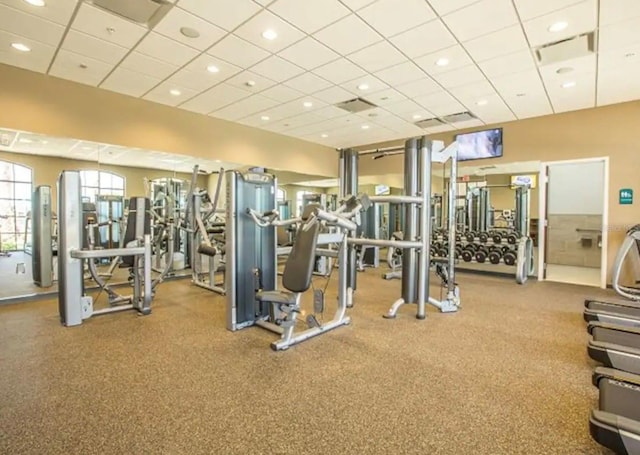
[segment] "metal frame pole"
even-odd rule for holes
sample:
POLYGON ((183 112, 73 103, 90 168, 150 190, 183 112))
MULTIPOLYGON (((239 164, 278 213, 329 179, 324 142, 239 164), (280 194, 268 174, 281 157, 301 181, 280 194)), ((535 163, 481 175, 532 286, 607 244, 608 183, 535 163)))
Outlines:
POLYGON ((451 158, 449 194, 449 213, 453 213, 454 215, 449 217, 449 221, 448 232, 449 236, 448 240, 449 244, 448 261, 448 284, 447 288, 448 292, 448 298, 452 298, 455 292, 455 256, 456 234, 456 216, 455 218, 457 195, 457 149, 451 158))
POLYGON ((426 302, 428 301, 430 282, 430 260, 431 224, 431 169, 432 159, 431 155, 432 143, 427 137, 423 137, 420 142, 420 175, 419 184, 422 198, 420 214, 420 228, 419 232, 421 243, 419 261, 419 271, 418 280, 417 319, 425 319, 426 315, 426 302))
MULTIPOLYGON (((416 196, 418 192, 418 138, 413 138, 406 141, 404 160, 404 190, 406 196, 416 196)), ((417 301, 417 290, 416 249, 411 248, 403 250, 402 279, 402 298, 405 303, 412 303, 417 301)), ((403 238, 407 241, 416 241, 418 234, 418 209, 416 203, 411 203, 404 206, 405 216, 404 234, 403 238)))

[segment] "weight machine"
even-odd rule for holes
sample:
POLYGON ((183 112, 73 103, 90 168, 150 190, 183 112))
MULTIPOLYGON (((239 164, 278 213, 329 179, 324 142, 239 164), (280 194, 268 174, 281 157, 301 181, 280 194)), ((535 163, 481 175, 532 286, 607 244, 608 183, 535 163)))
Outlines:
MULTIPOLYGON (((367 199, 359 200, 354 197, 350 198, 334 211, 326 210, 312 203, 306 207, 302 217, 285 220, 279 219, 275 198, 276 180, 273 176, 261 173, 230 171, 226 173, 227 185, 226 251, 227 263, 226 291, 227 305, 227 329, 235 331, 255 325, 279 334, 281 338, 271 344, 272 349, 281 350, 349 323, 351 319, 345 315, 350 296, 347 281, 348 233, 356 230, 360 212, 368 207, 367 199), (315 259, 319 255, 337 258, 339 263, 339 291, 337 309, 331 321, 321 322, 312 314, 307 319, 308 329, 296 333, 298 315, 302 315, 301 296, 311 285, 315 259), (282 279, 284 291, 277 291, 277 254, 276 227, 298 225, 294 243, 288 256, 282 279), (317 248, 321 245, 337 245, 338 249, 317 248), (333 232, 320 233, 323 226, 332 228, 333 232)), ((321 313, 324 309, 324 299, 320 293, 314 292, 314 310, 321 313)))
POLYGON ((163 280, 168 269, 152 281, 151 269, 150 202, 145 198, 130 198, 123 248, 102 249, 96 245, 95 232, 98 226, 96 220, 82 211, 80 171, 63 171, 58 180, 59 235, 58 269, 59 283, 58 303, 61 323, 66 326, 80 325, 84 320, 97 315, 132 309, 144 315, 150 314, 154 288, 163 280), (121 257, 122 266, 129 268, 131 283, 134 292, 129 296, 122 296, 106 283, 97 270, 96 259, 121 257), (85 260, 90 274, 102 291, 106 291, 109 297, 109 307, 95 310, 93 297, 86 295, 83 276, 83 264, 85 260))
MULTIPOLYGON (((53 215, 52 208, 52 204, 51 187, 47 185, 37 186, 33 194, 31 215, 32 219, 32 228, 31 233, 32 239, 31 244, 33 281, 37 286, 46 288, 52 286, 54 281, 53 270, 54 246, 52 224, 53 215)), ((55 247, 57 255, 57 244, 55 247)))

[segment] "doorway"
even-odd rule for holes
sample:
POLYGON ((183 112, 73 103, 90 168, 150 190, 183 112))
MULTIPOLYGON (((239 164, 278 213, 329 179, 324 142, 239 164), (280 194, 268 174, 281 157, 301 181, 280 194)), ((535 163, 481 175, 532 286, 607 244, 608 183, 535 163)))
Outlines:
POLYGON ((608 202, 608 157, 591 159, 567 161, 548 162, 541 165, 545 184, 540 186, 541 196, 540 218, 544 220, 542 234, 543 234, 539 275, 547 280, 581 285, 606 287, 607 242, 604 228, 607 224, 608 202))

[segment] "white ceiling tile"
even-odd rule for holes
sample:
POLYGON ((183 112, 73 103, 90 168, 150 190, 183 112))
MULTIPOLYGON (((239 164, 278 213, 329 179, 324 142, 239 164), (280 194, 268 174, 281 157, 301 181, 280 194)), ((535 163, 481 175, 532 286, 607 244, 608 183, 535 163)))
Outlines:
POLYGON ((481 62, 478 65, 489 79, 512 73, 516 73, 535 68, 535 63, 531 53, 528 49, 481 62))
POLYGON ((42 43, 57 46, 59 43, 65 31, 65 27, 61 25, 4 5, 0 4, 0 29, 6 32, 10 33, 38 41, 42 43))
MULTIPOLYGON (((332 105, 328 105, 321 108, 312 112, 317 115, 330 120, 337 119, 346 115, 348 115, 347 111, 341 109, 332 105)), ((324 125, 323 129, 327 128, 326 124, 328 123, 324 122, 320 125, 324 125)))
POLYGON ((486 125, 500 123, 508 122, 517 120, 517 118, 512 111, 507 108, 502 110, 488 112, 484 112, 480 114, 476 114, 480 120, 486 125))
POLYGON ((397 90, 409 98, 412 98, 436 92, 442 90, 435 81, 429 77, 424 77, 424 78, 405 84, 396 87, 397 90))
POLYGON ((70 19, 77 4, 77 0, 58 0, 46 2, 46 4, 42 7, 37 7, 29 4, 23 0, 0 0, 0 3, 22 11, 32 15, 37 16, 64 26, 66 27, 70 19))
POLYGON ((576 35, 592 31, 597 27, 597 9, 596 0, 587 0, 574 5, 527 21, 523 23, 524 29, 531 46, 538 46, 572 37, 576 35), (552 32, 548 30, 551 25, 564 20, 569 25, 562 32, 552 32))
POLYGON ((49 73, 50 75, 93 86, 97 86, 109 73, 113 69, 113 65, 62 49, 57 54, 49 73))
POLYGON ((425 24, 395 36, 389 40, 409 57, 414 58, 422 56, 457 44, 456 40, 440 20, 434 20, 425 24))
POLYGON ((449 89, 450 93, 464 104, 470 102, 474 102, 482 98, 483 99, 490 95, 494 95, 495 91, 492 85, 486 80, 479 81, 449 89))
POLYGON ((349 55, 348 59, 355 63, 364 69, 369 72, 375 72, 406 61, 406 59, 399 51, 386 41, 382 41, 377 43, 349 55))
POLYGON ((82 3, 71 25, 71 28, 110 42, 124 47, 131 48, 148 32, 146 28, 100 9, 86 3, 82 3))
POLYGON ((419 105, 417 108, 409 112, 398 114, 399 121, 396 121, 395 124, 384 122, 382 123, 383 125, 391 128, 396 127, 401 127, 406 126, 406 123, 410 123, 413 124, 422 120, 429 119, 436 117, 436 115, 424 108, 419 105))
POLYGON ((81 55, 98 59, 106 63, 115 64, 119 63, 128 51, 128 49, 74 30, 69 30, 65 38, 61 48, 81 55))
POLYGON ((390 37, 436 18, 436 14, 425 0, 378 0, 378 1, 360 10, 357 14, 361 17, 370 25, 385 37, 390 37))
POLYGON ((463 44, 476 63, 519 51, 528 50, 529 47, 525 36, 520 25, 516 25, 480 37, 466 42, 463 44))
POLYGON ((121 68, 140 73, 154 78, 155 79, 164 79, 177 70, 178 66, 167 63, 148 56, 137 52, 132 52, 124 59, 120 65, 121 68))
POLYGON ((373 121, 378 122, 385 118, 393 116, 389 111, 381 107, 378 107, 355 113, 357 116, 362 118, 367 121, 373 121))
POLYGON ((322 90, 313 94, 313 96, 325 102, 330 104, 334 104, 352 99, 354 96, 352 93, 340 87, 336 86, 332 86, 332 87, 322 90))
POLYGON ((206 114, 247 97, 252 94, 249 92, 224 83, 221 83, 179 106, 182 110, 183 109, 198 113, 206 114))
POLYGON ((471 120, 459 122, 457 122, 451 125, 458 129, 472 128, 482 126, 485 124, 479 119, 475 119, 471 120))
POLYGON ((348 82, 341 84, 341 87, 347 90, 356 95, 361 97, 368 98, 370 94, 389 88, 389 86, 380 80, 370 74, 361 78, 358 78, 348 82), (365 84, 369 87, 364 90, 359 89, 358 87, 365 84))
POLYGON ((546 96, 542 97, 539 97, 528 102, 513 101, 513 103, 509 102, 510 109, 514 112, 518 119, 522 119, 553 114, 553 110, 546 96))
POLYGON ((153 77, 126 69, 118 66, 100 86, 101 88, 125 94, 130 96, 139 97, 161 82, 161 80, 153 77))
POLYGON ((0 30, 0 63, 2 63, 42 73, 46 72, 55 53, 57 47, 47 45, 34 40, 29 39, 5 32, 0 30), (12 48, 11 43, 20 42, 30 47, 31 52, 21 52, 12 48))
POLYGON ((457 97, 467 109, 486 122, 488 117, 492 121, 499 116, 508 117, 511 112, 509 108, 498 94, 493 91, 489 92, 478 90, 476 96, 463 96, 457 97), (479 105, 477 101, 483 101, 483 103, 479 105))
POLYGON ((301 7, 300 0, 279 0, 273 4, 268 8, 273 12, 306 33, 311 34, 324 27, 350 14, 349 10, 337 0, 304 0, 304 6, 301 7))
POLYGON ((423 107, 429 110, 435 109, 439 106, 452 104, 456 102, 455 98, 445 91, 441 90, 440 91, 426 95, 414 98, 414 101, 423 107))
POLYGON ((239 67, 231 64, 219 58, 203 53, 197 57, 183 68, 184 69, 195 74, 200 74, 203 80, 220 81, 224 80, 237 74, 243 70, 239 67), (218 70, 217 72, 213 73, 207 70, 211 66, 215 66, 218 70))
POLYGON ((520 94, 526 94, 528 97, 530 93, 544 93, 544 88, 537 70, 533 69, 517 73, 510 74, 494 78, 491 81, 498 92, 504 97, 514 97, 520 94))
POLYGON ((331 86, 331 83, 311 73, 308 72, 284 82, 284 85, 299 91, 305 94, 311 94, 325 89, 331 86))
POLYGON ((227 34, 224 30, 182 9, 173 7, 153 29, 154 31, 183 44, 202 51, 208 48, 227 34), (180 32, 183 27, 192 28, 198 32, 199 36, 195 38, 189 38, 180 32))
POLYGON ((157 33, 151 31, 140 43, 135 50, 141 53, 159 60, 175 65, 182 66, 197 56, 199 53, 198 51, 157 33))
POLYGON ((386 83, 391 86, 397 86, 423 78, 425 75, 423 71, 413 62, 407 61, 405 62, 382 70, 375 73, 375 76, 386 83))
POLYGON ((263 10, 238 28, 234 33, 239 36, 262 48, 275 53, 304 38, 304 33, 289 24, 267 10, 263 10), (268 40, 262 37, 262 33, 266 30, 274 30, 277 34, 277 38, 273 40, 268 40))
POLYGON ((549 82, 553 82, 560 84, 567 80, 572 80, 584 74, 591 74, 596 72, 596 55, 588 55, 583 57, 566 60, 562 62, 541 66, 539 70, 545 84, 549 82), (571 68, 574 70, 569 73, 556 73, 561 68, 571 68))
POLYGON ((511 0, 482 0, 466 7, 446 15, 443 19, 453 34, 462 42, 470 40, 479 36, 493 32, 518 23, 518 18, 511 0), (483 20, 479 18, 487 18, 487 20, 483 20))
POLYGON ((481 0, 428 0, 433 9, 437 12, 438 15, 443 16, 454 11, 461 9, 474 3, 476 3, 481 0))
POLYGON ((215 78, 213 74, 211 74, 206 71, 195 72, 182 68, 166 80, 166 82, 177 87, 183 87, 194 91, 198 93, 208 89, 220 82, 221 78, 215 78))
POLYGON ((295 128, 299 128, 308 125, 317 124, 325 119, 317 115, 312 112, 308 112, 300 115, 282 120, 282 131, 287 131, 295 128))
POLYGON ((274 86, 278 83, 253 71, 246 70, 232 77, 225 81, 227 84, 251 93, 257 93, 274 86), (248 84, 249 82, 253 82, 253 84, 248 84))
POLYGON ((304 72, 303 69, 275 55, 274 55, 257 64, 251 68, 252 71, 278 82, 282 82, 298 75, 304 72))
POLYGON ((297 99, 303 96, 303 94, 295 90, 290 88, 283 85, 277 85, 261 92, 260 94, 267 97, 279 102, 284 103, 297 99))
POLYGON ((599 52, 612 50, 640 42, 640 34, 638 31, 638 22, 637 17, 629 20, 601 27, 599 33, 599 52))
POLYGON ((598 80, 597 102, 599 106, 630 101, 640 99, 640 86, 637 82, 640 77, 640 61, 637 61, 633 64, 627 63, 616 68, 612 67, 607 71, 599 71, 598 80))
POLYGON ((366 99, 378 106, 386 106, 390 104, 396 103, 406 99, 404 95, 398 91, 392 88, 388 88, 368 95, 367 94, 366 99))
MULTIPOLYGON (((600 50, 598 57, 598 65, 600 72, 618 72, 622 73, 630 70, 640 63, 640 41, 634 44, 610 50, 600 50)), ((635 83, 636 81, 629 77, 635 83)))
POLYGON ((561 86, 550 84, 547 88, 552 105, 556 113, 595 107, 596 99, 596 73, 588 75, 584 75, 578 79, 576 87, 569 89, 562 88, 561 86))
POLYGON ((339 58, 339 55, 313 38, 308 37, 280 52, 278 55, 283 58, 307 70, 311 70, 339 58))
POLYGON ((463 47, 459 45, 457 45, 440 50, 415 59, 415 62, 425 71, 429 74, 432 75, 450 71, 467 66, 473 63, 463 47), (441 59, 446 59, 450 62, 446 65, 440 66, 435 63, 441 59))
POLYGON ((614 1, 600 1, 600 16, 599 21, 600 27, 629 19, 630 18, 640 17, 640 3, 636 0, 618 0, 614 1))
POLYGON ((527 0, 514 0, 514 3, 522 21, 524 21, 550 13, 559 10, 578 3, 585 0, 537 0, 533 1, 527 0))
POLYGON ((228 120, 234 121, 252 114, 262 111, 271 107, 275 106, 278 102, 258 94, 243 99, 211 113, 211 116, 228 120))
POLYGON ((243 68, 247 68, 271 55, 266 51, 234 35, 228 35, 210 49, 207 53, 243 68))
POLYGON ((182 103, 196 95, 197 91, 188 88, 183 86, 179 86, 169 81, 164 81, 144 96, 144 99, 171 106, 176 106, 182 103), (177 90, 180 95, 174 95, 170 92, 173 90, 177 90))
POLYGON ((352 14, 316 33, 315 38, 335 51, 343 55, 346 55, 382 40, 382 38, 377 32, 356 16, 352 14))
POLYGON ((230 31, 248 19, 260 10, 259 6, 250 0, 180 0, 179 7, 188 11, 226 30, 230 31))
POLYGON ((432 103, 427 109, 431 112, 436 116, 441 117, 462 112, 465 112, 465 107, 460 103, 454 99, 450 99, 452 100, 438 104, 432 103))
POLYGON ((365 76, 366 72, 348 60, 343 58, 312 70, 314 73, 335 84, 340 84, 350 80, 365 76))
POLYGON ((418 104, 414 101, 410 99, 404 99, 404 100, 385 106, 386 109, 392 113, 403 117, 407 115, 411 115, 418 112, 424 108, 418 104))
POLYGON ((341 2, 351 9, 351 10, 356 11, 372 3, 377 0, 341 0, 341 2))
POLYGON ((485 80, 485 77, 476 65, 473 64, 468 66, 443 73, 434 75, 433 78, 445 88, 450 88, 473 83, 485 80))

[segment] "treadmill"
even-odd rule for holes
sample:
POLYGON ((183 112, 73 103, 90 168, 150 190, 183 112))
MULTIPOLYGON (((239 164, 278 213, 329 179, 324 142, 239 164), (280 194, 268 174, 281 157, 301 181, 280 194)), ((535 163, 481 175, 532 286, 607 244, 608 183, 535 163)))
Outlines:
POLYGON ((593 375, 593 384, 600 389, 598 409, 592 410, 589 421, 590 433, 594 440, 618 454, 628 455, 640 453, 640 376, 608 368, 597 367, 593 375))
MULTIPOLYGON (((640 328, 636 327, 623 326, 600 322, 591 322, 588 327, 588 331, 592 335, 592 339, 589 341, 587 350, 590 357, 594 360, 608 367, 623 371, 640 375, 640 328)), ((640 400, 637 406, 640 407, 640 400)))
POLYGON ((623 299, 604 300, 600 298, 585 299, 584 319, 588 322, 597 321, 635 327, 640 327, 640 288, 625 286, 620 283, 623 266, 627 257, 631 257, 634 270, 637 277, 640 267, 640 225, 636 225, 627 231, 625 238, 616 256, 612 276, 613 288, 623 299))

